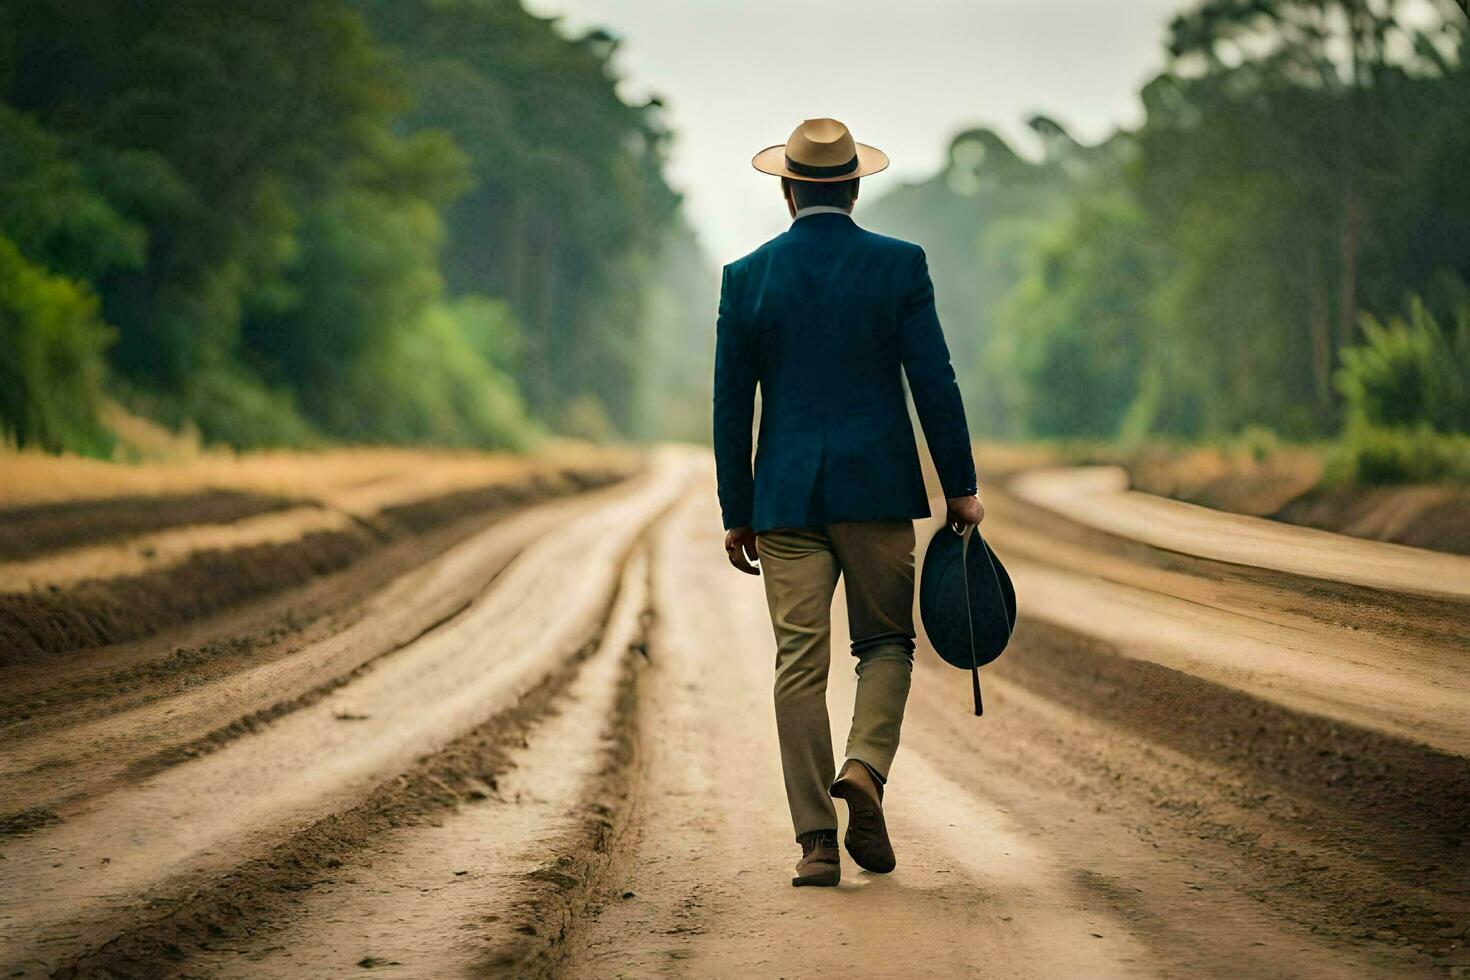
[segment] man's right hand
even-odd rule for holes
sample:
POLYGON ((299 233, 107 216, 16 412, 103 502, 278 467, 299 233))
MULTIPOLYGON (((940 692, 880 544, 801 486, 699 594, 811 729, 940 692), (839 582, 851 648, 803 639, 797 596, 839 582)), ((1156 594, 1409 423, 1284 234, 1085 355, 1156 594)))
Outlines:
POLYGON ((966 496, 947 498, 947 523, 958 530, 971 525, 979 525, 985 517, 985 509, 978 496, 974 494, 966 496))
POLYGON ((730 529, 725 536, 725 549, 729 560, 734 568, 751 575, 760 575, 759 569, 753 563, 758 561, 755 532, 749 526, 730 529))

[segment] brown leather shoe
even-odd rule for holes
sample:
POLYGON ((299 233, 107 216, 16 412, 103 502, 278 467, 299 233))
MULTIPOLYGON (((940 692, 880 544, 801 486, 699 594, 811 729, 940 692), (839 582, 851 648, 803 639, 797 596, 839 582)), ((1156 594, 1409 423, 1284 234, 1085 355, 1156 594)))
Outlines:
POLYGON ((840 858, 835 830, 824 830, 801 835, 798 839, 803 849, 803 856, 796 866, 797 875, 792 880, 792 886, 837 886, 840 880, 840 858))
POLYGON ((859 866, 871 872, 888 873, 896 867, 896 860, 889 839, 882 809, 882 786, 863 763, 857 760, 848 760, 830 790, 832 797, 847 801, 849 812, 849 822, 844 844, 848 852, 859 866))

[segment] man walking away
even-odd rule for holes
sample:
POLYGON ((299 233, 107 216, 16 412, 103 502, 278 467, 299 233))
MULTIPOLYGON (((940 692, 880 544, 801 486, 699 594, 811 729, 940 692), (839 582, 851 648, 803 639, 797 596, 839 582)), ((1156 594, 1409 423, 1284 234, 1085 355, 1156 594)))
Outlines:
POLYGON ((843 844, 855 862, 870 872, 886 873, 896 866, 883 814, 883 792, 898 744, 913 658, 914 520, 931 515, 902 383, 905 376, 948 503, 948 520, 964 526, 983 519, 962 402, 938 319, 924 252, 918 245, 864 231, 851 218, 861 178, 882 171, 889 162, 881 150, 854 141, 846 126, 834 119, 812 119, 800 124, 786 143, 762 150, 752 161, 757 170, 780 177, 791 229, 724 269, 718 317, 713 421, 718 483, 729 561, 742 572, 763 575, 776 642, 775 707, 783 773, 795 833, 803 851, 793 885, 837 885, 840 879, 834 797, 847 801, 850 825, 843 844), (852 649, 859 681, 842 770, 835 773, 825 695, 830 662, 830 608, 839 576, 845 582, 852 649), (752 469, 752 429, 757 385, 763 399, 759 436, 752 469))

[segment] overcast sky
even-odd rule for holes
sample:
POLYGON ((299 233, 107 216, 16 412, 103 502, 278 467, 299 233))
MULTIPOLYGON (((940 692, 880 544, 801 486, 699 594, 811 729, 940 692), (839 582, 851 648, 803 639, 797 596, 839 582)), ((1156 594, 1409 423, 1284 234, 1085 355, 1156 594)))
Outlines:
POLYGON ((866 195, 931 174, 940 166, 950 137, 967 126, 985 123, 1015 137, 1029 113, 1044 110, 1085 140, 1138 120, 1137 88, 1160 67, 1162 30, 1183 0, 849 0, 525 0, 531 11, 561 16, 570 32, 603 25, 624 39, 618 62, 630 100, 656 93, 666 98, 677 135, 669 176, 686 197, 690 218, 713 259, 723 264, 783 230, 788 223, 773 179, 754 172, 748 161, 758 148, 783 141, 803 117, 832 116, 849 124, 856 138, 887 150, 894 166, 864 183, 866 195))

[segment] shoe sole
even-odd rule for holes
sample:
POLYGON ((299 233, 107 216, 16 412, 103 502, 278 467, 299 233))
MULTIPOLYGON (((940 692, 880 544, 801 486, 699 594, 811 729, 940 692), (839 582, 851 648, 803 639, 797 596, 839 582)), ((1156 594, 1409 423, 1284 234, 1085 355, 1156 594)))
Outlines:
POLYGON ((844 840, 844 846, 857 864, 869 872, 885 874, 895 869, 896 861, 887 832, 881 805, 876 803, 856 784, 839 779, 830 789, 830 795, 846 802, 849 809, 849 824, 844 840), (868 823, 869 817, 875 830, 871 835, 856 831, 856 823, 868 823))
POLYGON ((792 882, 793 887, 813 886, 820 887, 830 887, 837 886, 840 881, 840 867, 832 870, 804 876, 793 877, 792 882))

